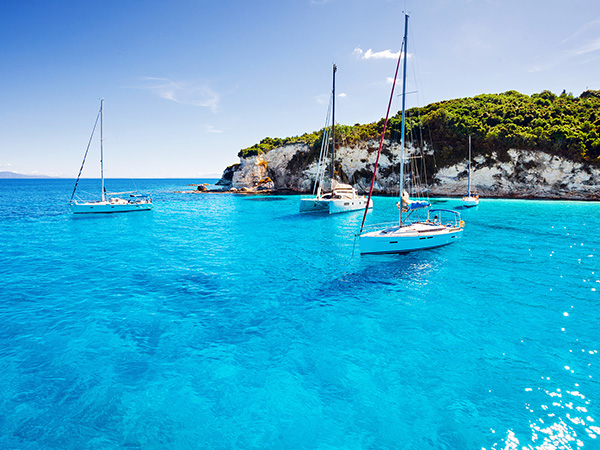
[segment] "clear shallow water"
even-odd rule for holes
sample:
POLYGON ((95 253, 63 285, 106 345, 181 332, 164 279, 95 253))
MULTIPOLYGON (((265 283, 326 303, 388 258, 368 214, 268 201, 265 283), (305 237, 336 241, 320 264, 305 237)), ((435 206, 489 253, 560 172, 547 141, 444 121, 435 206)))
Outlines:
MULTIPOLYGON (((463 240, 445 248, 399 256, 361 256, 353 250, 353 238, 362 213, 334 216, 298 215, 298 197, 249 197, 226 194, 174 194, 195 180, 136 180, 137 187, 154 195, 155 211, 125 214, 73 217, 65 206, 72 189, 72 180, 0 180, 0 449, 265 449, 594 449, 600 447, 599 301, 600 297, 600 203, 482 200, 477 208, 460 211, 466 224, 463 240)), ((377 198, 367 223, 395 220, 394 198, 377 198)), ((131 181, 112 180, 109 189, 131 190, 131 181)), ((457 208, 459 200, 445 199, 436 206, 457 208)), ((93 192, 98 180, 83 180, 85 190, 93 192)))

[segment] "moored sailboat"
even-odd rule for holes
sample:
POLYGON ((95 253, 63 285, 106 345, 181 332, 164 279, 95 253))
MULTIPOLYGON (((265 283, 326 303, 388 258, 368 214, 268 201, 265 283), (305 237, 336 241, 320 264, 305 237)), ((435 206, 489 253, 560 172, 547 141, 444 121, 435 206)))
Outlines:
POLYGON ((463 197, 462 201, 464 206, 468 207, 477 206, 479 202, 479 195, 475 195, 471 193, 471 136, 469 136, 469 145, 468 168, 468 191, 467 196, 463 197))
POLYGON ((321 150, 313 192, 313 196, 300 199, 299 212, 327 212, 331 214, 361 210, 366 207, 371 209, 373 205, 372 199, 367 199, 364 195, 360 195, 354 187, 348 184, 339 182, 335 178, 335 75, 337 71, 337 67, 334 63, 333 68, 333 84, 331 100, 331 109, 328 113, 326 123, 323 132, 323 137, 321 150), (330 189, 329 192, 325 191, 325 168, 329 154, 329 150, 331 152, 329 185, 330 189), (331 127, 329 127, 329 112, 331 111, 331 127))
POLYGON ((428 201, 411 201, 404 189, 405 116, 406 70, 408 15, 405 15, 405 28, 403 42, 403 51, 400 52, 380 143, 369 194, 371 198, 379 157, 382 148, 399 67, 403 54, 403 78, 401 137, 400 179, 400 186, 401 200, 398 204, 399 212, 399 222, 391 224, 378 224, 365 229, 366 209, 359 233, 361 254, 384 254, 403 253, 443 246, 456 241, 462 236, 464 224, 458 212, 445 209, 429 209, 431 205, 428 201), (428 212, 426 218, 413 219, 419 210, 428 212))
POLYGON ((105 188, 104 169, 103 140, 103 106, 104 100, 101 99, 100 108, 84 157, 69 203, 73 214, 98 213, 112 213, 151 210, 153 205, 151 197, 133 192, 108 193, 105 188), (83 201, 75 199, 76 191, 90 146, 98 121, 100 121, 100 152, 101 174, 101 200, 97 201, 83 201), (125 198, 115 196, 125 194, 130 194, 125 198))

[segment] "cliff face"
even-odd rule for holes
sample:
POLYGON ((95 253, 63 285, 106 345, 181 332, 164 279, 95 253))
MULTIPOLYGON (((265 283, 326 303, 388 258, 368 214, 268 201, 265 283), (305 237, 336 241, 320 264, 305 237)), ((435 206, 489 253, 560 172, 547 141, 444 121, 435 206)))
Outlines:
MULTIPOLYGON (((600 200, 600 168, 572 161, 546 153, 512 149, 508 151, 509 162, 499 162, 496 154, 492 154, 491 158, 477 157, 472 163, 472 187, 485 196, 550 198, 559 199, 595 199, 600 200)), ((441 195, 454 195, 465 190, 466 170, 464 165, 455 165, 439 170, 436 176, 437 185, 435 191, 441 195)))
MULTIPOLYGON (((501 160, 496 153, 484 156, 476 156, 472 161, 472 171, 471 178, 472 190, 486 197, 547 198, 578 199, 600 199, 600 167, 575 162, 540 151, 531 151, 512 149, 501 160)), ((267 189, 290 190, 299 193, 312 192, 318 162, 310 158, 310 149, 306 144, 295 143, 276 148, 265 154, 240 159, 240 165, 226 170, 220 184, 234 189, 250 191, 267 189), (227 171, 233 171, 232 177, 227 171)), ((362 141, 351 147, 341 147, 336 150, 336 171, 340 179, 353 185, 361 192, 368 191, 377 154, 378 141, 362 141)), ((427 173, 428 180, 434 180, 429 192, 433 196, 464 196, 467 188, 467 159, 462 163, 438 169, 435 173, 427 173)), ((397 195, 398 187, 400 151, 399 145, 386 143, 380 159, 374 192, 378 194, 397 195)), ((415 153, 414 149, 408 148, 408 156, 415 153)), ((431 149, 425 154, 433 155, 431 149)))

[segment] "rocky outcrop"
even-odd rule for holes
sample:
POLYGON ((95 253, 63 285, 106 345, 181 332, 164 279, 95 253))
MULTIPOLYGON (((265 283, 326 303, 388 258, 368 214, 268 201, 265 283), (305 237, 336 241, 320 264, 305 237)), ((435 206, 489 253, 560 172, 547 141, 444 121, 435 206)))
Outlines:
POLYGON ((232 182, 233 175, 237 170, 239 168, 239 164, 235 164, 228 167, 224 170, 221 179, 215 184, 219 185, 228 186, 230 187, 232 182))
POLYGON ((268 163, 264 154, 260 155, 241 159, 240 165, 234 166, 231 176, 230 182, 223 177, 217 184, 228 186, 233 190, 246 191, 270 191, 274 189, 275 185, 271 178, 267 176, 268 163))
MULTIPOLYGON (((472 162, 472 189, 485 197, 588 199, 600 200, 600 167, 572 161, 543 152, 512 149, 501 158, 496 154, 476 156, 472 162)), ((264 190, 287 190, 299 193, 311 192, 319 163, 307 144, 295 143, 282 146, 260 155, 240 159, 240 164, 228 167, 219 183, 232 189, 249 191, 264 190)), ((361 141, 353 146, 343 146, 336 149, 336 173, 340 180, 351 184, 364 193, 368 191, 377 154, 378 141, 361 141)), ((467 183, 467 160, 462 163, 437 169, 435 173, 426 174, 433 183, 428 188, 432 196, 461 196, 465 194, 467 183)), ((381 156, 374 190, 376 194, 397 195, 399 176, 400 148, 398 144, 385 143, 381 156)), ((409 147, 406 155, 414 155, 417 150, 409 147)), ((433 150, 427 149, 425 155, 433 156, 433 150)))
MULTIPOLYGON (((508 151, 509 161, 501 163, 495 153, 488 157, 478 156, 472 162, 472 189, 488 197, 544 198, 561 199, 587 199, 600 200, 600 167, 575 162, 543 152, 512 149, 508 151)), ((435 174, 435 195, 457 195, 464 192, 467 178, 466 166, 462 164, 443 168, 435 174)))

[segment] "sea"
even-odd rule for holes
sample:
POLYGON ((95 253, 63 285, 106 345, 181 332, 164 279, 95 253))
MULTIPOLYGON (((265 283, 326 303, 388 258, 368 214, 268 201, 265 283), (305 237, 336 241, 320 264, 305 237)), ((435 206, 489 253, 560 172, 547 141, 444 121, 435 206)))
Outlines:
MULTIPOLYGON (((478 207, 463 210, 458 198, 432 198, 433 206, 458 210, 466 225, 462 239, 446 247, 400 255, 361 256, 356 237, 363 212, 333 215, 298 214, 300 196, 177 193, 193 183, 213 183, 217 180, 149 179, 106 181, 109 191, 138 189, 153 196, 155 208, 150 212, 73 216, 67 208, 75 180, 57 179, 0 179, 0 448, 36 450, 99 449, 356 449, 539 450, 600 449, 600 202, 482 199, 478 207)), ((397 220, 396 198, 376 196, 366 224, 397 220)), ((100 193, 99 180, 81 180, 78 193, 100 193)))

